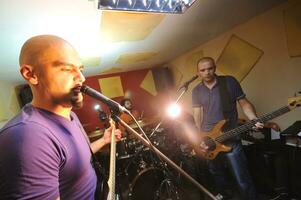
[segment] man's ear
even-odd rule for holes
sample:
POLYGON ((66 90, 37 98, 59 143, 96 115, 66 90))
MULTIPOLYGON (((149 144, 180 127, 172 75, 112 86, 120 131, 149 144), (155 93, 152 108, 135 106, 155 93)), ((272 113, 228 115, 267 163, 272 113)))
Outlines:
POLYGON ((33 85, 34 85, 38 84, 38 78, 33 68, 33 66, 29 65, 22 65, 20 68, 20 72, 24 79, 26 80, 33 85))

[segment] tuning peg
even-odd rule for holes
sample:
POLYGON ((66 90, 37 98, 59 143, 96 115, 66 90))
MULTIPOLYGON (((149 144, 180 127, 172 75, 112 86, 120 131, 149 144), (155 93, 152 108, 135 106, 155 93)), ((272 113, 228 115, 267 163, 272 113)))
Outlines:
POLYGON ((295 93, 294 96, 295 97, 299 95, 301 95, 301 91, 299 91, 295 93))

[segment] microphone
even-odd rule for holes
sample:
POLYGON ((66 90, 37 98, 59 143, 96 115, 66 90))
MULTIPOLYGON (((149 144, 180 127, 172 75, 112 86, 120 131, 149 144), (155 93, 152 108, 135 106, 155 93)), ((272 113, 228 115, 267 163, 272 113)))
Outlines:
POLYGON ((128 112, 128 110, 115 101, 107 97, 101 93, 85 85, 82 85, 80 89, 81 92, 86 94, 87 95, 100 101, 106 104, 110 107, 110 109, 121 112, 128 112))
POLYGON ((184 83, 178 90, 183 89, 181 88, 186 88, 187 90, 188 85, 192 82, 198 78, 198 75, 193 76, 190 80, 189 80, 184 83))

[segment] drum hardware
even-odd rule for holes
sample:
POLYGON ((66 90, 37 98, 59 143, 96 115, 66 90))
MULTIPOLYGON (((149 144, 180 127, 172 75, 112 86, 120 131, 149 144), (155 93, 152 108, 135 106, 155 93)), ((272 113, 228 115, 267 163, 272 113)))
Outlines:
MULTIPOLYGON (((127 143, 125 146, 131 150, 127 157, 122 157, 118 160, 117 179, 116 185, 120 200, 164 200, 169 199, 174 200, 178 200, 182 194, 183 191, 180 187, 182 179, 181 173, 172 170, 165 161, 157 157, 149 148, 144 146, 139 141, 132 139, 125 139, 121 140, 127 143)), ((183 163, 181 159, 182 156, 186 156, 180 147, 181 143, 177 141, 179 152, 177 149, 173 156, 176 156, 177 163, 182 168, 183 163)), ((167 142, 161 138, 167 139, 170 134, 166 133, 159 133, 160 135, 154 135, 152 140, 157 140, 162 145, 167 142), (160 136, 160 139, 156 138, 160 136)), ((170 144, 167 148, 171 147, 170 144)))
MULTIPOLYGON (((209 197, 214 200, 218 199, 203 186, 194 179, 187 173, 182 169, 175 163, 159 150, 155 147, 152 144, 148 137, 140 126, 138 126, 139 130, 141 131, 144 136, 145 137, 143 137, 126 123, 116 115, 117 116, 114 116, 119 123, 127 129, 130 133, 134 135, 134 137, 140 141, 152 151, 157 156, 165 162, 171 167, 184 176, 200 190, 205 193, 209 197)), ((80 90, 84 93, 108 105, 112 111, 116 112, 123 112, 129 114, 136 123, 139 124, 133 115, 126 109, 118 103, 93 89, 88 87, 88 86, 83 85, 80 90)), ((184 89, 178 98, 177 97, 176 103, 178 102, 183 95, 188 89, 188 85, 194 80, 197 78, 192 77, 194 78, 190 80, 185 83, 183 87, 179 87, 184 89)), ((162 124, 163 120, 160 121, 154 130, 158 129, 161 124, 162 124)), ((150 176, 153 177, 155 176, 150 176)), ((144 198, 139 198, 142 199, 144 198)))
POLYGON ((122 160, 124 167, 119 168, 122 172, 120 173, 118 178, 121 182, 122 196, 122 200, 141 200, 139 199, 148 200, 153 200, 156 190, 158 189, 164 174, 161 170, 154 165, 151 157, 149 154, 150 152, 141 151, 137 153, 130 159, 126 160, 122 160))
POLYGON ((123 183, 123 187, 121 192, 122 196, 122 200, 136 200, 140 199, 147 200, 162 199, 162 196, 167 197, 174 200, 178 199, 178 195, 177 187, 175 187, 176 181, 172 179, 173 175, 170 171, 166 162, 162 161, 157 157, 156 157, 152 151, 146 151, 145 148, 136 148, 136 152, 128 159, 126 160, 124 159, 119 161, 124 165, 118 168, 121 172, 117 173, 119 180, 126 180, 126 183, 123 183))
POLYGON ((156 196, 156 192, 160 185, 163 178, 163 173, 161 170, 154 167, 148 167, 138 173, 132 180, 129 186, 128 200, 142 200, 140 199, 147 200, 154 200, 156 196))
MULTIPOLYGON (((119 122, 122 126, 126 127, 127 130, 143 143, 143 145, 147 146, 151 151, 152 152, 154 152, 157 157, 163 160, 171 167, 190 181, 195 186, 201 191, 203 192, 209 197, 214 200, 218 199, 214 196, 214 195, 198 182, 182 169, 175 163, 171 160, 159 150, 155 147, 152 144, 149 139, 146 139, 143 137, 136 131, 127 124, 122 120, 118 117, 117 117, 119 122)), ((142 133, 147 137, 143 130, 141 128, 142 133)), ((159 127, 161 123, 160 122, 157 126, 157 128, 159 127)), ((144 198, 139 198, 142 199, 144 198)))
POLYGON ((148 150, 141 142, 136 139, 130 139, 126 137, 123 137, 117 144, 117 151, 116 155, 118 160, 126 159, 134 157, 134 156, 142 150, 148 150))
POLYGON ((147 165, 147 164, 142 158, 139 163, 139 169, 145 169, 147 165))
POLYGON ((156 192, 156 199, 158 200, 163 197, 165 199, 175 200, 179 200, 179 194, 177 189, 174 185, 172 180, 167 178, 161 182, 159 189, 156 192))
POLYGON ((182 155, 189 157, 193 157, 194 156, 192 148, 187 144, 185 142, 184 144, 180 144, 180 148, 182 155))
POLYGON ((127 142, 127 137, 126 139, 125 137, 121 139, 117 144, 117 149, 116 154, 117 160, 125 159, 130 158, 133 156, 133 146, 130 146, 128 140, 127 142))
MULTIPOLYGON (((180 178, 181 174, 171 170, 166 162, 165 162, 155 155, 149 148, 144 146, 140 141, 133 139, 123 138, 121 142, 122 146, 126 148, 126 154, 122 154, 123 156, 118 155, 119 165, 117 175, 120 183, 121 180, 120 188, 121 200, 134 200, 141 199, 145 200, 152 199, 152 200, 169 199, 175 200, 179 199, 179 194, 181 190, 179 186, 180 184, 180 178)), ((174 142, 174 138, 170 139, 171 134, 167 133, 164 128, 160 128, 160 133, 159 131, 154 134, 151 141, 161 150, 168 150, 171 156, 177 156, 177 161, 179 156, 183 156, 183 152, 180 148, 179 142, 174 142), (175 148, 179 148, 176 151, 175 148)), ((182 161, 179 164, 182 169, 182 161)))
POLYGON ((179 174, 183 175, 184 174, 179 172, 175 174, 173 170, 172 173, 170 166, 174 168, 164 157, 165 155, 161 157, 161 153, 157 148, 168 151, 169 154, 175 156, 175 150, 172 145, 176 146, 175 140, 170 140, 169 134, 167 134, 162 126, 159 130, 154 133, 151 139, 155 146, 153 147, 146 145, 144 139, 141 135, 137 133, 143 139, 139 139, 127 137, 123 138, 119 144, 120 146, 117 153, 118 157, 117 156, 118 163, 122 166, 117 168, 118 173, 116 173, 118 180, 116 186, 117 195, 120 200, 147 200, 162 199, 162 195, 166 199, 179 199, 179 182, 176 178, 179 174), (158 157, 156 151, 160 152, 158 157), (154 150, 156 153, 153 152, 153 148, 154 150))
MULTIPOLYGON (((144 146, 140 141, 136 139, 124 137, 117 145, 117 170, 116 175, 117 179, 116 184, 116 194, 119 200, 133 200, 142 199, 144 200, 153 199, 160 200, 163 196, 166 199, 171 199, 175 200, 179 198, 178 194, 182 191, 179 187, 180 183, 180 173, 176 173, 169 168, 168 164, 156 156, 149 148, 144 146)), ((154 134, 151 140, 160 150, 166 150, 167 148, 169 154, 176 157, 177 161, 181 160, 177 157, 183 156, 184 152, 182 151, 180 142, 171 145, 175 139, 173 138, 172 143, 169 136, 173 136, 167 132, 166 133, 164 128, 160 128, 160 130, 154 134), (178 149, 173 148, 176 144, 178 149)), ((182 169, 182 163, 179 161, 179 165, 182 169)))

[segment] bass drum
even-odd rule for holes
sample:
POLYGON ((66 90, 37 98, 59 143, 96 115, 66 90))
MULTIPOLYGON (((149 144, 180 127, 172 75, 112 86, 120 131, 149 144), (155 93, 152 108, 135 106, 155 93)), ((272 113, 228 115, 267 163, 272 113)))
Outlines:
POLYGON ((132 181, 130 185, 130 191, 129 189, 128 199, 131 200, 150 200, 159 199, 159 192, 160 186, 163 180, 164 175, 162 171, 157 168, 153 167, 148 167, 143 170, 136 175, 132 181))
POLYGON ((151 163, 150 152, 146 151, 141 153, 136 157, 131 159, 127 165, 123 165, 123 173, 118 177, 120 185, 122 200, 151 200, 158 199, 159 189, 162 182, 164 178, 164 174, 163 171, 155 167, 150 164, 151 163))

